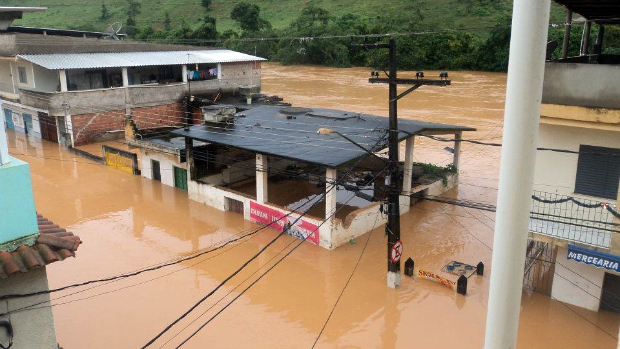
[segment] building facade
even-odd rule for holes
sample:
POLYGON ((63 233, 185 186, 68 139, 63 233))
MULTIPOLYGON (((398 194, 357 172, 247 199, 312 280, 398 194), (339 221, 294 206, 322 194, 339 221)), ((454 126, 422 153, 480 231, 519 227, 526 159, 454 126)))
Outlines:
POLYGON ((617 297, 620 292, 620 218, 619 211, 620 151, 620 56, 601 54, 605 24, 599 24, 599 37, 592 53, 587 47, 579 57, 570 57, 546 64, 541 113, 530 231, 531 238, 526 267, 526 286, 541 289, 555 299, 595 311, 602 310, 620 312, 620 304, 617 297), (536 280, 544 280, 546 285, 536 285, 536 280))
POLYGON ((197 49, 191 46, 165 45, 126 41, 106 40, 103 33, 83 33, 83 37, 75 37, 76 31, 44 30, 8 26, 0 31, 0 97, 7 101, 0 106, 5 110, 7 127, 37 137, 71 146, 123 137, 125 119, 132 119, 138 128, 155 128, 163 126, 180 126, 185 122, 184 97, 191 94, 196 96, 240 93, 239 88, 252 87, 254 92, 260 90, 262 58, 222 49, 197 49))

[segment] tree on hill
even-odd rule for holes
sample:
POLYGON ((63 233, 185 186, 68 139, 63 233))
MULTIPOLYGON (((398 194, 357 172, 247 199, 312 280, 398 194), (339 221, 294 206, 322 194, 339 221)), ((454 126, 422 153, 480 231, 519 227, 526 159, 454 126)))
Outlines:
POLYGON ((102 2, 101 11, 100 19, 104 20, 105 19, 109 18, 110 16, 109 12, 104 2, 103 4, 102 2))
POLYGON ((165 15, 164 21, 163 23, 163 27, 166 32, 169 32, 171 29, 171 21, 168 10, 167 12, 166 10, 165 15))
POLYGON ((241 2, 236 5, 231 12, 231 19, 237 21, 241 28, 245 32, 257 32, 262 29, 267 28, 271 28, 271 24, 266 20, 260 17, 260 7, 255 4, 250 4, 246 2, 241 2))
POLYGON ((141 14, 141 3, 134 0, 127 0, 128 4, 127 15, 128 16, 127 21, 127 26, 131 27, 135 27, 136 25, 136 17, 141 14))

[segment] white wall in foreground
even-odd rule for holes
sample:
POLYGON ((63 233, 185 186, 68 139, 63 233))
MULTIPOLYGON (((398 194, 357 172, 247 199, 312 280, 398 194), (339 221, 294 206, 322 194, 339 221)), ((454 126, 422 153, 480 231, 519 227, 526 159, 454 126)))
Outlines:
POLYGON ((567 259, 567 248, 562 247, 558 247, 552 290, 551 296, 560 301, 595 311, 599 310, 600 300, 605 272, 604 269, 597 268, 593 266, 580 263, 567 259))

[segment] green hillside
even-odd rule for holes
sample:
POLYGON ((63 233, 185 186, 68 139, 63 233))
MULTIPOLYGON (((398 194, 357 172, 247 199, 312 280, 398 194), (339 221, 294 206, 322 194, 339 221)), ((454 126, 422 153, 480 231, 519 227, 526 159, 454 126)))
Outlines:
MULTIPOLYGON (((327 10, 334 16, 350 13, 368 19, 391 24, 395 27, 414 27, 419 29, 432 30, 477 27, 494 25, 500 17, 510 14, 512 1, 504 0, 386 0, 382 1, 370 0, 254 0, 249 2, 261 7, 261 17, 272 23, 273 29, 283 29, 299 16, 303 8, 309 4, 318 6, 327 10)), ((23 20, 17 21, 16 24, 32 26, 94 30, 103 31, 110 22, 127 22, 127 1, 115 0, 0 0, 0 4, 6 6, 48 6, 48 10, 41 13, 26 14, 23 20), (106 4, 110 17, 101 20, 101 5, 106 4)), ((162 29, 166 12, 169 13, 172 29, 180 27, 183 17, 188 26, 195 30, 201 25, 205 12, 200 0, 138 0, 141 4, 141 14, 136 17, 137 27, 150 26, 156 29, 162 29)), ((217 30, 221 33, 230 29, 238 31, 240 27, 230 17, 231 10, 239 1, 212 0, 212 11, 208 14, 217 20, 217 30)), ((564 17, 564 11, 553 5, 552 21, 561 22, 564 17)))

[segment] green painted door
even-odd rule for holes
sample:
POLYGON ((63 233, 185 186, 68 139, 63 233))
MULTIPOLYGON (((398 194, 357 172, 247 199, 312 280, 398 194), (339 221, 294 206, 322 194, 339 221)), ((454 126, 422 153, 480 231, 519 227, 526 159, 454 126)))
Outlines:
POLYGON ((187 170, 182 168, 176 167, 175 165, 174 170, 174 179, 175 187, 186 191, 188 190, 187 185, 187 170))

